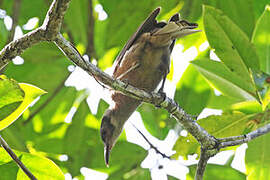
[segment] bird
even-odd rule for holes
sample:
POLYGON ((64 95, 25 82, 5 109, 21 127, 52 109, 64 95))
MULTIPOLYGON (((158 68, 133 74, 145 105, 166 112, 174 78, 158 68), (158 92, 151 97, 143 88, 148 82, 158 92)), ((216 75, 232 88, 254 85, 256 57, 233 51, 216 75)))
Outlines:
MULTIPOLYGON (((161 82, 161 86, 158 92, 164 94, 163 90, 167 74, 169 73, 170 61, 170 56, 177 38, 192 34, 201 31, 194 29, 199 26, 195 23, 191 23, 186 20, 180 19, 180 15, 177 13, 171 17, 168 22, 160 21, 159 23, 156 19, 161 9, 159 6, 148 16, 131 37, 120 52, 115 61, 115 65, 113 73, 113 78, 118 79, 144 91, 153 92, 161 82)), ((132 114, 142 102, 139 100, 125 95, 119 92, 114 91, 111 97, 114 105, 108 108, 103 115, 101 123, 100 132, 101 138, 104 144, 104 153, 105 165, 109 166, 110 153, 122 131, 125 123, 132 114)))

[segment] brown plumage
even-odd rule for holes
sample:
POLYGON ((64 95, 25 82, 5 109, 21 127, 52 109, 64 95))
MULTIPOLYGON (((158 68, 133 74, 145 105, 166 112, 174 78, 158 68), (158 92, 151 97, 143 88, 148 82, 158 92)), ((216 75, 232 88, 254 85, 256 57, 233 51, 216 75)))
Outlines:
MULTIPOLYGON (((174 39, 200 31, 193 29, 197 27, 197 24, 188 22, 184 20, 179 20, 179 14, 172 16, 168 23, 162 22, 157 22, 156 18, 161 8, 156 8, 142 24, 121 51, 116 60, 116 64, 113 75, 114 78, 124 81, 133 86, 149 92, 154 91, 162 79, 163 79, 160 92, 162 92, 166 77, 169 72, 170 61, 170 57, 175 41, 174 39)), ((112 99, 115 103, 114 107, 105 111, 103 118, 100 131, 102 140, 103 140, 105 147, 105 161, 108 166, 109 154, 116 141, 121 132, 125 122, 141 103, 142 102, 117 92, 113 92, 112 99)))

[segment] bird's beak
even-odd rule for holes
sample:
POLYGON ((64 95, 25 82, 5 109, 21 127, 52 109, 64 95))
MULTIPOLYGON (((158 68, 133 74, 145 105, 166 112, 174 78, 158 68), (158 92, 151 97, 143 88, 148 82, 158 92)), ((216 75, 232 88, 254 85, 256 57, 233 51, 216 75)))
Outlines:
POLYGON ((104 150, 104 157, 106 166, 109 167, 109 160, 111 148, 109 145, 105 145, 104 150))

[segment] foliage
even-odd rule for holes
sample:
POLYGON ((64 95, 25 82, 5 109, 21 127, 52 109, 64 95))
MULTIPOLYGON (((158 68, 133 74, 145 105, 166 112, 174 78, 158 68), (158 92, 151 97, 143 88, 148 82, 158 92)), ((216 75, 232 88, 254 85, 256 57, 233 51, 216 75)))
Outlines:
MULTIPOLYGON (((94 46, 97 64, 103 70, 111 66, 120 49, 148 14, 158 6, 162 6, 162 11, 158 19, 167 19, 176 12, 180 12, 182 18, 198 23, 203 32, 180 39, 176 42, 183 45, 184 51, 195 45, 198 54, 185 71, 180 79, 175 80, 174 76, 179 72, 175 64, 178 59, 173 59, 173 70, 169 80, 174 83, 175 89, 174 99, 184 108, 187 113, 197 116, 206 108, 210 108, 224 111, 221 115, 214 115, 198 120, 199 124, 211 134, 217 137, 224 137, 245 134, 269 122, 270 83, 270 61, 269 57, 270 29, 270 0, 229 0, 225 1, 211 0, 185 0, 175 1, 155 0, 143 1, 107 0, 80 1, 72 0, 61 31, 79 50, 83 54, 87 54, 94 63, 87 49, 89 41, 89 2, 93 4, 94 30, 94 46), (201 51, 201 45, 207 41, 211 47, 201 51), (221 61, 212 60, 210 55, 213 51, 221 61), (101 21, 102 14, 106 13, 108 17, 101 21), (217 95, 216 90, 223 94, 217 95)), ((97 97, 105 97, 95 92, 97 87, 91 87, 87 90, 78 91, 73 87, 66 86, 65 82, 71 74, 68 70, 72 65, 56 46, 51 43, 45 42, 34 46, 28 49, 22 54, 23 64, 10 63, 4 70, 5 76, 0 76, 0 123, 1 135, 15 151, 19 157, 39 179, 48 179, 52 176, 56 179, 63 179, 63 173, 69 173, 74 177, 83 178, 80 169, 85 167, 110 174, 108 179, 150 179, 150 171, 139 166, 148 153, 142 147, 128 142, 124 133, 112 152, 111 167, 106 169, 103 160, 103 147, 99 135, 99 128, 102 115, 108 105, 104 100, 97 97), (91 106, 97 106, 97 113, 85 103, 87 96, 91 106), (38 97, 46 92, 35 105, 29 106, 38 97), (69 158, 65 160, 60 159, 65 155, 69 158), (95 103, 94 98, 99 99, 95 103)), ((247 170, 245 175, 227 165, 208 165, 206 170, 205 179, 269 179, 268 171, 270 164, 267 154, 269 134, 248 143, 248 147, 245 158, 247 170)), ((160 139, 165 139, 170 131, 177 129, 177 123, 167 112, 144 103, 138 110, 149 133, 160 139)), ((30 32, 23 27, 31 17, 38 17, 40 26, 49 6, 49 1, 40 0, 30 1, 22 0, 19 12, 14 12, 13 7, 15 0, 0 1, 0 8, 6 11, 9 16, 19 13, 18 25, 22 28, 23 33, 30 32)), ((174 146, 175 153, 173 157, 177 159, 180 155, 186 158, 192 154, 199 153, 199 145, 189 133, 186 137, 180 135, 174 146)), ((0 149, 0 167, 1 177, 8 179, 23 179, 25 175, 18 168, 3 149, 0 149)), ((0 49, 4 48, 10 34, 5 25, 4 20, 0 18, 0 49)), ((195 166, 189 166, 190 172, 187 176, 188 180, 194 177, 195 166)))

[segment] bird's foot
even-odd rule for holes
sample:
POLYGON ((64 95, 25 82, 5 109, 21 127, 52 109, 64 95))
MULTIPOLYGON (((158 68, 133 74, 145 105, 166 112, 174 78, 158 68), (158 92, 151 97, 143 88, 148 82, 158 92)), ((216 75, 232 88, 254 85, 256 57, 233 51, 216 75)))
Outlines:
POLYGON ((125 88, 127 88, 129 84, 129 83, 128 79, 125 79, 121 80, 123 83, 125 83, 124 89, 125 88))
MULTIPOLYGON (((163 102, 166 98, 166 94, 163 90, 163 88, 160 88, 158 91, 158 95, 159 93, 163 100, 161 101, 163 102)), ((161 108, 161 105, 159 104, 155 106, 158 108, 161 108)))

